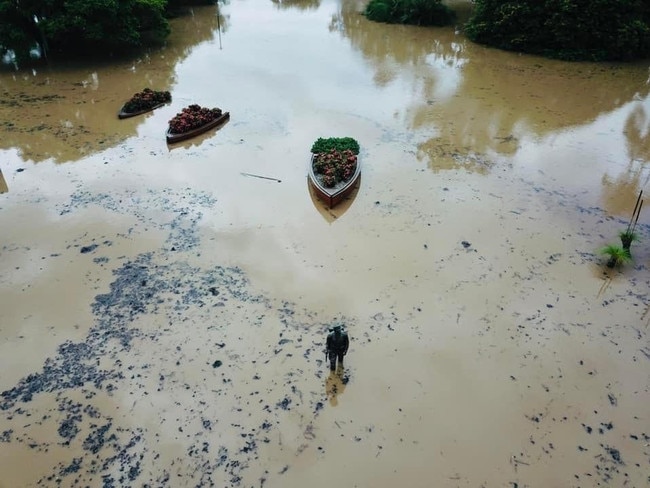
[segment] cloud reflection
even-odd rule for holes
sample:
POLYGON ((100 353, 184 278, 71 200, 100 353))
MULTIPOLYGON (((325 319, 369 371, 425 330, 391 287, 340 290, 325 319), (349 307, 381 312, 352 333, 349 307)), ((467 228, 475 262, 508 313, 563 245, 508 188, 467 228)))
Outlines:
POLYGON ((650 181, 650 116, 647 105, 650 101, 650 95, 645 104, 641 102, 636 102, 627 117, 624 128, 624 132, 629 160, 622 170, 614 178, 609 174, 605 174, 602 179, 603 189, 603 199, 609 212, 613 214, 631 216, 638 195, 641 190, 646 190, 650 181))
POLYGON ((648 95, 647 66, 585 63, 569 63, 501 51, 474 44, 453 28, 426 28, 372 23, 359 13, 363 7, 355 2, 343 2, 330 23, 330 30, 340 32, 373 65, 375 83, 382 87, 401 84, 411 88, 412 101, 399 110, 410 130, 422 136, 417 155, 434 170, 463 167, 475 171, 486 171, 487 165, 478 162, 492 154, 513 155, 518 149, 520 139, 538 139, 550 133, 588 124, 601 115, 622 106, 637 97, 648 95))

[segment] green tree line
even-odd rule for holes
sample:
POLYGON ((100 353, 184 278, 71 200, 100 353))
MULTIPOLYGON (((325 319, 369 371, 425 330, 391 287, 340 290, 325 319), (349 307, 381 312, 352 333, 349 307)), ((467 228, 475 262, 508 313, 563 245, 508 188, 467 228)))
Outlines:
POLYGON ((473 41, 503 49, 529 53, 568 60, 590 60, 594 61, 639 59, 650 57, 650 0, 475 0, 474 12, 465 29, 467 36, 473 41))
MULTIPOLYGON (((471 40, 498 48, 571 60, 627 60, 650 57, 650 0, 473 0, 474 10, 464 30, 471 40)), ((38 46, 40 53, 47 56, 70 56, 80 53, 116 54, 148 44, 163 42, 170 31, 167 18, 191 4, 210 4, 217 0, 0 0, 0 56, 12 51, 19 60, 28 58, 32 50, 38 46)), ((364 13, 371 20, 422 25, 445 25, 455 22, 455 14, 440 0, 369 0, 364 13)))
MULTIPOLYGON (((568 60, 627 60, 650 57, 650 0, 473 0, 473 9, 471 17, 465 27, 466 35, 475 42, 503 49, 540 55, 568 60)), ((455 24, 455 16, 448 6, 440 0, 369 0, 363 13, 368 19, 379 22, 438 26, 455 24)))
POLYGON ((170 32, 168 18, 189 4, 210 4, 213 0, 0 0, 0 56, 12 51, 18 59, 26 59, 37 45, 42 55, 61 55, 67 56, 86 53, 115 54, 147 44, 162 42, 170 32))

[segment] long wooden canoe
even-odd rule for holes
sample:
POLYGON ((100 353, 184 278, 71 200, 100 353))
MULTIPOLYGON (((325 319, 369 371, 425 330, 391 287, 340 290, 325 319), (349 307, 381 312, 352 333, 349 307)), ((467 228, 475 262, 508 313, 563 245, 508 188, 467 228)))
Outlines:
POLYGON ((173 143, 178 142, 189 139, 205 132, 229 120, 230 116, 229 112, 223 112, 220 116, 205 124, 204 125, 184 133, 178 134, 172 133, 168 127, 166 134, 166 138, 168 143, 173 143))
POLYGON ((314 171, 314 155, 312 152, 308 175, 308 181, 317 197, 325 203, 329 208, 333 208, 348 196, 354 189, 360 179, 361 169, 360 157, 357 154, 356 168, 351 178, 344 182, 340 182, 333 187, 329 188, 322 185, 314 171))
POLYGON ((165 103, 160 103, 150 108, 134 112, 129 112, 125 111, 125 108, 126 104, 124 105, 118 114, 118 118, 121 119, 132 117, 146 113, 152 111, 165 105, 165 103))

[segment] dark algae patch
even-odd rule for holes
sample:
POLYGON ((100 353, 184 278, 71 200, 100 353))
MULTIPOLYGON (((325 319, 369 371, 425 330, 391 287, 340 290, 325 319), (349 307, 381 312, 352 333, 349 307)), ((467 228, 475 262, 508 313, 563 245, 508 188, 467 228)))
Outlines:
POLYGON ((88 384, 92 384, 98 389, 109 379, 115 379, 121 376, 118 371, 99 370, 96 365, 90 363, 89 359, 95 354, 87 343, 77 343, 67 342, 59 346, 57 356, 47 359, 42 371, 38 373, 34 373, 21 380, 18 384, 11 389, 3 392, 0 396, 0 410, 9 410, 19 403, 29 403, 35 395, 42 393, 52 393, 57 391, 82 387, 88 384))
MULTIPOLYGON (((92 253, 105 242, 107 248, 122 239, 131 239, 145 226, 168 232, 164 248, 109 262, 119 264, 112 272, 112 281, 89 303, 93 321, 83 339, 62 341, 38 371, 28 374, 0 394, 0 415, 4 426, 0 441, 6 446, 17 442, 43 453, 58 449, 60 461, 38 480, 37 486, 174 487, 181 473, 184 486, 244 486, 248 469, 256 465, 260 447, 277 439, 284 418, 299 410, 309 424, 324 406, 320 364, 309 352, 319 347, 321 324, 302 321, 290 301, 275 305, 263 296, 251 293, 247 278, 240 268, 190 264, 190 255, 198 247, 201 210, 216 204, 214 200, 199 194, 148 191, 141 199, 127 192, 122 195, 97 195, 77 191, 60 213, 81 212, 91 206, 136 217, 138 224, 127 234, 86 240, 79 253, 92 253), (268 324, 278 327, 280 339, 250 351, 245 335, 268 324), (266 371, 282 369, 286 357, 305 357, 300 369, 289 368, 276 378, 266 371), (255 372, 243 379, 235 374, 242 366, 255 365, 255 372), (166 220, 149 218, 149 206, 165 213, 166 220), (165 450, 170 445, 180 446, 171 454, 165 450)), ((311 442, 315 436, 307 425, 304 438, 311 442)), ((92 261, 99 269, 109 261, 92 261)))
MULTIPOLYGON (((60 207, 59 211, 60 215, 65 215, 78 210, 98 206, 110 212, 127 214, 135 218, 140 223, 167 233, 167 249, 178 251, 189 250, 197 247, 200 240, 197 234, 198 230, 198 223, 202 217, 205 210, 213 207, 218 202, 215 198, 205 193, 193 191, 188 187, 182 194, 176 191, 167 189, 159 191, 149 189, 142 191, 131 190, 125 191, 121 194, 111 194, 105 193, 95 194, 85 190, 78 190, 71 195, 70 202, 60 207), (160 212, 165 212, 166 219, 160 219, 160 212)), ((97 244, 82 247, 81 252, 89 252, 95 249, 97 244)))
POLYGON ((83 254, 89 253, 95 250, 98 246, 98 244, 92 244, 90 245, 81 247, 80 252, 83 254))

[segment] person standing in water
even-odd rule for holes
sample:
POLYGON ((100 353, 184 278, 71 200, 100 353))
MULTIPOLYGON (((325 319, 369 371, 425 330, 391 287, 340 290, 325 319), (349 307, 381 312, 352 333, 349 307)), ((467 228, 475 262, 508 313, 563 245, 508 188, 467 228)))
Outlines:
POLYGON ((349 340, 347 332, 343 330, 341 326, 338 325, 330 329, 330 332, 327 337, 326 346, 326 357, 328 357, 330 362, 330 370, 335 372, 336 368, 337 360, 340 367, 343 367, 343 358, 347 353, 349 345, 349 340))

